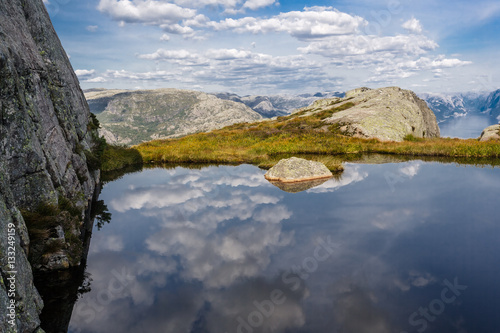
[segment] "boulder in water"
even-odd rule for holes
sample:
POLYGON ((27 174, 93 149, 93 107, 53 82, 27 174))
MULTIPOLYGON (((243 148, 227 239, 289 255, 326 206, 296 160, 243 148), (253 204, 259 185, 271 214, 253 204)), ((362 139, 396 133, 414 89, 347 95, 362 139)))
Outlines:
POLYGON ((292 157, 287 159, 282 159, 265 174, 265 178, 270 181, 275 181, 289 183, 322 179, 331 178, 333 175, 327 167, 322 163, 295 157, 292 157))

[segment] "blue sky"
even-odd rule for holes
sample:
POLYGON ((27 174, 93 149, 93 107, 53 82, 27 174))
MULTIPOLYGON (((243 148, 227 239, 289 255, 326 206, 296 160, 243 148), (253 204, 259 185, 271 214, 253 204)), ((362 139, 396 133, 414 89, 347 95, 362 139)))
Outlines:
POLYGON ((231 92, 239 94, 309 93, 321 91, 343 91, 362 86, 375 88, 394 85, 420 92, 466 92, 490 91, 500 88, 500 71, 497 60, 500 56, 500 2, 489 0, 418 0, 341 0, 337 1, 211 0, 44 0, 55 27, 84 89, 98 87, 112 88, 147 89, 166 87, 199 90, 209 92, 231 92))

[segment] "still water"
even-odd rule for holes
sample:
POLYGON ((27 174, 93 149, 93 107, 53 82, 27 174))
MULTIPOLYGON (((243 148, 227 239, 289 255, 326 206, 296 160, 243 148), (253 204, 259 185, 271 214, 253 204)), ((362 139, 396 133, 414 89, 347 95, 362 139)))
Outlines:
POLYGON ((112 214, 112 221, 93 233, 87 267, 91 291, 83 294, 75 306, 70 324, 70 332, 191 332, 195 333, 272 332, 350 332, 354 333, 403 332, 500 332, 500 259, 498 195, 500 190, 500 169, 412 161, 404 163, 380 164, 347 164, 341 179, 331 179, 319 186, 299 193, 284 192, 263 179, 264 171, 251 165, 209 167, 194 169, 178 167, 170 169, 150 169, 130 174, 104 186, 101 196, 112 214))
POLYGON ((484 115, 466 115, 468 116, 448 119, 444 122, 439 124, 441 137, 453 137, 466 139, 469 138, 479 138, 483 130, 487 127, 498 123, 497 119, 484 115))

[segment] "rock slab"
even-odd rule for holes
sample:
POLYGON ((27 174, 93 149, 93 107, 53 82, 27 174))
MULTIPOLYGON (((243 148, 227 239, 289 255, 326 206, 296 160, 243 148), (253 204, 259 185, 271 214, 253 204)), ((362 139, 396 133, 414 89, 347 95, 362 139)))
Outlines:
POLYGON ((317 162, 295 157, 293 157, 286 159, 282 159, 265 174, 265 178, 270 181, 288 183, 307 181, 320 179, 331 178, 333 175, 327 167, 323 163, 317 162))

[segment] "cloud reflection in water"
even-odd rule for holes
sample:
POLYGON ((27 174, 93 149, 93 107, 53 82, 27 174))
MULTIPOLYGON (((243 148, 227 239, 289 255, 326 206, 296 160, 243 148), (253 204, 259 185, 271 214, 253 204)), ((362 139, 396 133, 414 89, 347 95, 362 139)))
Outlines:
MULTIPOLYGON (((472 279, 471 274, 485 263, 493 264, 494 258, 485 255, 494 246, 492 242, 478 243, 473 250, 461 248, 462 231, 469 237, 480 237, 480 230, 498 227, 475 220, 474 233, 467 229, 471 221, 464 218, 473 207, 493 215, 488 203, 469 194, 475 186, 486 194, 496 191, 490 184, 500 180, 497 170, 468 169, 465 177, 465 168, 420 162, 383 165, 348 165, 340 181, 332 179, 320 186, 301 193, 285 193, 264 180, 264 171, 252 166, 212 167, 196 170, 178 168, 171 170, 154 169, 130 175, 106 186, 102 196, 112 210, 113 222, 94 234, 91 246, 88 271, 92 274, 92 290, 77 303, 71 323, 71 332, 231 332, 246 331, 239 318, 247 323, 257 308, 255 302, 266 304, 274 290, 280 290, 286 302, 274 307, 272 316, 262 316, 262 323, 251 327, 254 332, 397 332, 410 329, 407 316, 439 295, 440 282, 461 273, 460 280, 472 279), (305 275, 304 265, 314 254, 318 238, 331 237, 336 251, 305 275), (404 181, 391 190, 384 176, 386 172, 404 175, 404 181), (470 261, 467 269, 454 266, 464 255, 483 259, 470 261), (299 288, 295 289, 284 276, 301 275, 299 288)), ((456 321, 461 314, 454 312, 455 307, 440 316, 442 332, 448 332, 444 324, 456 321)))

